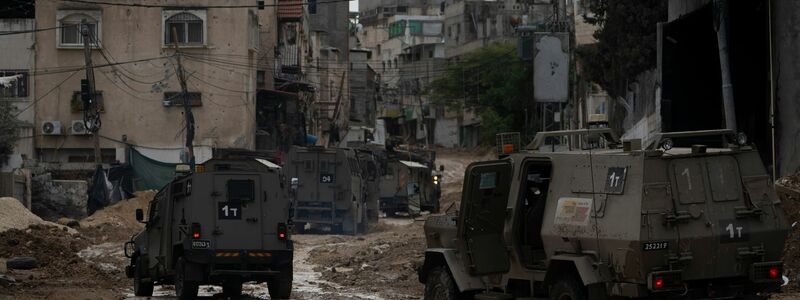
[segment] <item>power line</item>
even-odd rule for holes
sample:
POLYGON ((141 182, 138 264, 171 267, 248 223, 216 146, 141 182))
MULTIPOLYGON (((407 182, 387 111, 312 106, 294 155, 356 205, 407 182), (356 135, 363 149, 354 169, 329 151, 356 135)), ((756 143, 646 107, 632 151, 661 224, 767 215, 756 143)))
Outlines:
POLYGON ((19 116, 21 114, 28 109, 32 107, 41 100, 43 99, 51 93, 62 85, 73 76, 80 70, 76 70, 55 86, 49 90, 44 94, 38 97, 30 104, 21 110, 14 116, 15 118, 19 116))
MULTIPOLYGON (((103 5, 150 8, 192 8, 187 6, 169 5, 144 4, 136 3, 122 3, 102 1, 76 0, 53 0, 56 1, 71 2, 89 4, 103 5)), ((282 7, 305 6, 309 5, 308 1, 298 3, 283 3, 275 4, 253 5, 216 5, 198 6, 198 8, 249 8, 272 7, 282 7)), ((316 2, 317 5, 322 4, 329 4, 347 2, 353 1, 351 0, 330 0, 328 1, 322 1, 316 2)))
POLYGON ((33 33, 38 32, 52 30, 69 27, 74 26, 78 26, 76 25, 70 25, 68 26, 61 26, 45 28, 28 30, 14 31, 10 31, 0 32, 0 36, 12 35, 21 34, 33 33))

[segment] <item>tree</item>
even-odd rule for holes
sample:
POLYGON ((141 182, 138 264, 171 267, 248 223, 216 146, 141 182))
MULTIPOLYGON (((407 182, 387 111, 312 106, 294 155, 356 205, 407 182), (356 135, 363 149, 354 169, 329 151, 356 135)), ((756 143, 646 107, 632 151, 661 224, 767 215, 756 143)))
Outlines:
POLYGON ((477 112, 482 121, 482 142, 489 145, 493 142, 496 133, 505 132, 524 127, 525 119, 525 107, 529 106, 532 96, 532 72, 530 66, 520 59, 517 55, 517 45, 512 43, 495 43, 461 56, 458 61, 448 65, 442 76, 434 80, 427 89, 427 93, 433 103, 443 105, 452 110, 471 109, 477 112))
POLYGON ((657 23, 665 21, 667 17, 668 1, 658 0, 594 0, 589 2, 588 9, 595 15, 585 17, 586 22, 600 26, 594 35, 598 42, 592 45, 585 45, 577 48, 576 52, 581 64, 582 73, 589 81, 596 82, 613 97, 624 96, 626 84, 631 81, 639 74, 647 70, 655 68, 657 64, 657 23))
POLYGON ((7 165, 10 155, 13 154, 15 144, 19 138, 19 134, 18 130, 19 124, 15 114, 16 110, 8 101, 0 101, 0 166, 7 165))

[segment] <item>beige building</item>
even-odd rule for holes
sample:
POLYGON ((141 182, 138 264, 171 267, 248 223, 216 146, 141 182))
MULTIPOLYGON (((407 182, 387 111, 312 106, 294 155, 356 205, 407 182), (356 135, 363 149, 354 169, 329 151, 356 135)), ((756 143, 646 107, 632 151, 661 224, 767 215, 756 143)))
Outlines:
POLYGON ((208 0, 167 0, 155 2, 165 7, 139 7, 104 5, 91 5, 61 1, 36 1, 36 28, 60 28, 36 33, 37 75, 35 79, 35 93, 40 96, 36 106, 36 150, 40 160, 46 162, 71 163, 76 166, 93 161, 92 137, 81 131, 82 105, 79 94, 81 79, 85 78, 83 44, 78 24, 85 21, 96 41, 92 53, 98 98, 102 108, 102 127, 99 132, 104 162, 125 161, 125 150, 129 144, 150 158, 166 162, 179 162, 185 138, 184 121, 180 85, 176 75, 177 60, 172 42, 174 30, 187 80, 190 101, 196 122, 195 153, 198 162, 210 158, 213 148, 238 148, 253 149, 255 145, 255 100, 257 87, 272 87, 272 64, 276 33, 275 8, 204 8, 210 5, 243 6, 257 3, 249 0, 212 1, 208 0))

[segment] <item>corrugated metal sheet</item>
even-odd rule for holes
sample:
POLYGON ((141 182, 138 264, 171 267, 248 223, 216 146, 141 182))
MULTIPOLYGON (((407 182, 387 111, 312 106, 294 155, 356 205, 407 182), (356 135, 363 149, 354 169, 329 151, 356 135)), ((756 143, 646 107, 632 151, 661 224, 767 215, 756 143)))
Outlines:
POLYGON ((278 17, 283 18, 298 19, 302 17, 303 11, 303 6, 304 0, 279 0, 278 3, 279 4, 278 9, 278 17))

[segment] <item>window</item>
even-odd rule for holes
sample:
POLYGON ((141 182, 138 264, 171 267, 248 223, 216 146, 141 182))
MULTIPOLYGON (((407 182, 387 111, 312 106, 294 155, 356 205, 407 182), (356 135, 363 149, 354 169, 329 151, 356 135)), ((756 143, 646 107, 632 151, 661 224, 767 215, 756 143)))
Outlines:
POLYGON ((257 89, 265 89, 266 87, 266 71, 264 71, 258 70, 256 76, 256 83, 257 89))
POLYGON ((396 12, 399 13, 406 13, 408 11, 408 7, 406 6, 399 6, 396 8, 396 12))
POLYGON ((249 202, 255 200, 255 185, 253 180, 228 180, 227 185, 227 192, 228 202, 234 203, 249 202))
POLYGON ((28 72, 21 70, 0 70, 0 77, 4 77, 17 76, 16 80, 9 82, 7 86, 0 85, 0 98, 9 98, 28 97, 28 72))
POLYGON ((317 12, 317 1, 315 0, 309 0, 307 1, 308 5, 308 8, 309 14, 316 14, 317 12))
MULTIPOLYGON (((165 92, 163 100, 161 105, 168 107, 173 106, 177 106, 182 107, 184 102, 184 98, 181 92, 165 92)), ((189 101, 190 105, 194 107, 202 106, 202 94, 198 92, 188 92, 186 97, 189 101)))
MULTIPOLYGON (((79 113, 84 111, 84 103, 81 98, 80 91, 74 91, 71 99, 70 100, 70 108, 72 113, 79 113)), ((104 99, 102 91, 95 91, 94 100, 97 104, 100 112, 104 112, 104 99)))
POLYGON ((166 10, 162 12, 164 37, 164 46, 169 48, 175 41, 182 46, 204 46, 206 43, 206 10, 166 10), (176 35, 173 39, 173 31, 176 35))
POLYGON ((93 47, 97 47, 101 39, 101 11, 85 11, 61 10, 57 12, 57 21, 58 25, 57 32, 57 46, 60 48, 83 48, 82 24, 85 22, 90 34, 90 38, 93 42, 93 47))

